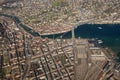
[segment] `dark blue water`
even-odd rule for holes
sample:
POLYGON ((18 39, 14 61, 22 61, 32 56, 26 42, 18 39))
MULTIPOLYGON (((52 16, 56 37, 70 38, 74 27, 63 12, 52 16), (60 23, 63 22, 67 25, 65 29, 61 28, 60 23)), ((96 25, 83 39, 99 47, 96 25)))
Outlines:
POLYGON ((93 24, 95 25, 90 24, 87 24, 83 25, 77 28, 75 31, 76 39, 77 37, 86 38, 97 38, 103 40, 104 46, 111 48, 113 51, 117 53, 118 52, 120 52, 120 24, 101 24, 103 25, 97 24, 93 24), (102 29, 99 29, 100 26, 102 29))

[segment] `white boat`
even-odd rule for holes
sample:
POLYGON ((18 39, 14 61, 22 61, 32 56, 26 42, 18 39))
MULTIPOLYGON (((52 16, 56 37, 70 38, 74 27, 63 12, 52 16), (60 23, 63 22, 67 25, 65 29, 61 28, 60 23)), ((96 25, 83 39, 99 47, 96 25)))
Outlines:
POLYGON ((104 29, 102 27, 98 27, 98 29, 104 29))
POLYGON ((104 42, 102 40, 98 40, 99 45, 100 44, 104 42))

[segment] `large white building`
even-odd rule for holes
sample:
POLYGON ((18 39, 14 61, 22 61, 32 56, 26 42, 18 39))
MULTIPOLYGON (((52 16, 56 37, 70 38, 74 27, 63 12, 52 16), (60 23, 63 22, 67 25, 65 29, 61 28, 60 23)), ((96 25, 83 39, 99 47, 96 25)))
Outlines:
POLYGON ((2 12, 2 7, 0 7, 0 12, 2 12))
POLYGON ((91 54, 91 59, 94 60, 106 60, 106 59, 105 55, 103 51, 97 49, 96 51, 94 50, 92 50, 93 54, 91 54))

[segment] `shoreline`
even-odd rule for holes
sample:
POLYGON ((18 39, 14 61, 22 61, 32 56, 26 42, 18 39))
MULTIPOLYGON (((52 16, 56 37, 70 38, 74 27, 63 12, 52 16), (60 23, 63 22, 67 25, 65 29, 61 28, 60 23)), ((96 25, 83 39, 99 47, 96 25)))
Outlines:
MULTIPOLYGON (((43 33, 37 32, 41 34, 41 36, 52 35, 65 33, 71 31, 73 29, 69 29, 69 30, 58 31, 49 33, 43 33)), ((116 24, 120 24, 120 21, 113 21, 115 22, 109 21, 102 21, 104 22, 100 22, 88 23, 89 24, 94 24, 92 25, 99 24, 97 25, 107 24, 111 24, 115 25, 116 24)), ((78 28, 80 26, 79 24, 78 28)), ((85 24, 80 24, 83 25, 85 24)), ((36 30, 35 29, 35 31, 36 31, 36 30)))
POLYGON ((110 21, 107 20, 103 20, 105 21, 102 21, 98 22, 100 21, 93 23, 96 24, 120 24, 120 20, 115 21, 111 20, 112 21, 108 20, 110 21))
MULTIPOLYGON (((61 34, 66 33, 72 30, 76 25, 75 24, 71 25, 67 25, 70 27, 66 28, 66 26, 63 26, 62 29, 59 29, 59 27, 57 31, 56 28, 52 27, 50 27, 50 31, 52 32, 46 31, 47 30, 43 28, 43 32, 38 31, 39 29, 40 28, 34 29, 33 28, 33 27, 28 25, 23 22, 22 22, 20 19, 21 23, 23 23, 23 25, 24 25, 32 30, 37 32, 42 36, 53 35, 57 34, 61 34)), ((102 24, 100 25, 105 24, 114 24, 112 25, 116 24, 120 24, 120 20, 112 21, 114 20, 103 20, 101 21, 102 20, 91 23, 88 22, 88 24, 94 24, 92 25, 97 24, 102 24)), ((76 27, 79 27, 80 25, 84 25, 85 24, 81 24, 78 26, 76 27)), ((19 19, 18 16, 17 18, 19 19)), ((16 17, 16 16, 15 15, 15 17, 16 17)), ((62 23, 61 22, 61 24, 62 24, 62 23)), ((38 27, 39 27, 39 26, 38 25, 38 27)), ((49 31, 49 28, 48 29, 49 31)))
POLYGON ((46 33, 41 34, 40 32, 41 36, 52 35, 61 34, 66 33, 72 30, 72 29, 69 30, 57 32, 47 33, 46 33))

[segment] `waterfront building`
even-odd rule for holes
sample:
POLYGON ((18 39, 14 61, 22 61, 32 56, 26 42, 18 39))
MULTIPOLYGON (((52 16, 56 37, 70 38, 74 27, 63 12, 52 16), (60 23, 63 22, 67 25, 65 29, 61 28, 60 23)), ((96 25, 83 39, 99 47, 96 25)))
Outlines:
POLYGON ((2 7, 0 7, 0 12, 2 12, 2 7))

